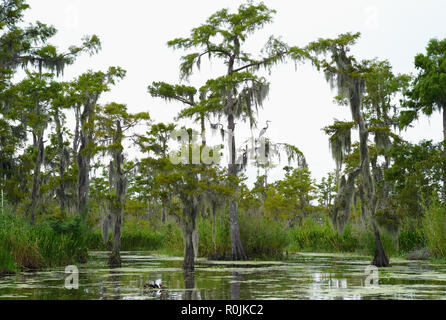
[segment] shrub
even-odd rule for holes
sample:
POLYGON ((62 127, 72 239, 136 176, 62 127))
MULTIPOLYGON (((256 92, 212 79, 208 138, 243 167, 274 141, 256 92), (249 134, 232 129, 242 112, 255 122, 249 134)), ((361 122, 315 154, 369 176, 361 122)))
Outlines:
POLYGON ((240 228, 241 240, 245 250, 245 252, 249 258, 264 259, 281 259, 289 241, 286 231, 286 227, 284 223, 270 220, 263 217, 248 217, 242 216, 240 220, 240 228))

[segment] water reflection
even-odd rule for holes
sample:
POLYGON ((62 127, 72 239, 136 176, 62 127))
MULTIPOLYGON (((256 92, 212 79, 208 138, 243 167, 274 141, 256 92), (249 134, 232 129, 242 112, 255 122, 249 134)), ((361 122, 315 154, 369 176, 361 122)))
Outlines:
POLYGON ((95 251, 87 264, 79 266, 79 290, 68 290, 64 288, 65 275, 62 267, 49 270, 0 278, 0 299, 182 299, 193 300, 208 299, 215 300, 232 299, 236 300, 253 299, 444 299, 446 295, 446 265, 393 259, 392 263, 393 267, 379 272, 379 286, 366 288, 364 270, 369 264, 369 258, 339 255, 305 254, 296 255, 295 259, 284 262, 213 262, 198 258, 194 272, 182 272, 182 257, 156 256, 146 252, 126 252, 122 254, 123 266, 112 270, 108 267, 107 254, 95 251), (152 283, 160 286, 156 287, 147 285, 152 283))
POLYGON ((240 273, 236 272, 232 272, 232 280, 230 286, 230 299, 233 300, 240 300, 240 284, 242 280, 242 277, 240 273))
POLYGON ((119 300, 121 299, 120 282, 119 277, 120 279, 120 272, 113 269, 110 270, 110 276, 111 274, 110 280, 112 284, 113 291, 112 292, 114 301, 115 300, 119 300))
POLYGON ((195 276, 193 271, 183 271, 184 287, 184 291, 183 300, 199 300, 198 297, 198 293, 195 287, 195 281, 194 276, 195 276))

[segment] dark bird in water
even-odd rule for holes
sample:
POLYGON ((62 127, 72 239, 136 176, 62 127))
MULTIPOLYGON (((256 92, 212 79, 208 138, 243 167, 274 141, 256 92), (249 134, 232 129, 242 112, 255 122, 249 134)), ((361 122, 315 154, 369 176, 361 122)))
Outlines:
POLYGON ((168 287, 160 283, 162 282, 158 281, 151 281, 153 282, 148 282, 144 284, 144 288, 147 289, 168 289, 168 287))

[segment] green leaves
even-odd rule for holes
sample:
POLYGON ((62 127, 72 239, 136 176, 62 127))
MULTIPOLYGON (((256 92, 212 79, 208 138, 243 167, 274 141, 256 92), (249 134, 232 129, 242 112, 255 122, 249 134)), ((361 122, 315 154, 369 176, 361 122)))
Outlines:
POLYGON ((436 110, 443 110, 446 106, 446 39, 443 40, 431 39, 426 49, 426 54, 420 54, 415 57, 415 66, 419 72, 412 84, 412 88, 405 93, 408 100, 404 105, 409 113, 405 113, 404 117, 400 123, 404 126, 409 125, 416 117, 412 111, 421 112, 429 116, 436 110))
POLYGON ((265 45, 262 51, 262 56, 257 59, 251 58, 249 53, 242 51, 242 45, 247 39, 249 35, 260 29, 266 24, 272 22, 272 17, 275 13, 275 10, 270 9, 262 3, 255 5, 249 0, 246 4, 242 4, 235 13, 230 13, 228 9, 223 9, 217 12, 207 19, 205 23, 198 27, 193 29, 188 38, 177 38, 168 42, 168 46, 177 49, 191 50, 192 49, 198 49, 198 51, 183 56, 181 60, 180 73, 182 79, 186 79, 192 74, 194 65, 200 70, 201 58, 206 54, 210 60, 215 58, 220 60, 228 66, 228 74, 249 70, 255 71, 260 68, 264 68, 268 70, 273 66, 290 58, 295 61, 300 61, 305 58, 311 58, 306 49, 301 49, 297 47, 290 47, 278 38, 271 36, 265 45))
POLYGON ((171 85, 167 83, 163 82, 153 82, 148 88, 149 93, 154 97, 159 97, 165 100, 170 102, 175 100, 190 105, 194 105, 194 97, 198 90, 193 87, 182 85, 171 85))
POLYGON ((335 55, 337 51, 344 50, 349 51, 349 47, 355 44, 360 35, 359 31, 358 33, 349 33, 341 34, 335 39, 329 39, 331 38, 324 39, 320 38, 320 39, 307 45, 307 49, 317 54, 331 53, 335 55))
POLYGON ((3 2, 0 6, 0 31, 5 27, 12 27, 17 23, 22 20, 23 15, 23 11, 29 8, 29 5, 25 3, 25 0, 8 0, 3 2))
POLYGON ((229 49, 229 42, 237 35, 241 41, 245 41, 247 35, 261 28, 266 24, 272 22, 272 17, 275 13, 275 10, 271 10, 262 3, 255 5, 250 0, 246 4, 242 4, 238 9, 236 13, 229 13, 229 9, 223 9, 210 16, 205 23, 198 27, 193 29, 189 38, 179 38, 169 41, 168 45, 177 49, 189 49, 195 47, 213 48, 212 52, 218 52, 225 55, 224 48, 229 49), (211 39, 219 34, 223 38, 222 42, 223 46, 219 46, 213 43, 211 39))

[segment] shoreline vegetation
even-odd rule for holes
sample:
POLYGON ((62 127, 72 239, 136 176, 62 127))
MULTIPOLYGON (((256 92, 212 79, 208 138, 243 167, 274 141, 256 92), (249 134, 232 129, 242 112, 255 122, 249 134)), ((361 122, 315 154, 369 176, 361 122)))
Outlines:
MULTIPOLYGON (((0 275, 11 275, 24 270, 40 270, 45 268, 86 262, 88 258, 88 250, 106 250, 109 248, 104 244, 100 229, 84 225, 78 217, 61 220, 50 218, 31 226, 25 219, 9 213, 0 215, 0 275)), ((366 230, 360 224, 348 223, 342 235, 335 231, 327 215, 323 213, 308 216, 302 220, 300 224, 290 227, 282 223, 263 217, 253 217, 242 211, 240 218, 240 226, 242 243, 250 260, 287 260, 295 253, 301 252, 358 254, 372 257, 374 249, 374 237, 371 229, 366 230)), ((155 221, 151 223, 146 220, 131 216, 124 221, 121 242, 121 251, 151 251, 155 253, 174 256, 182 256, 184 251, 183 236, 180 228, 176 223, 155 221)), ((428 248, 432 254, 428 260, 446 264, 444 252, 446 244, 433 241, 434 236, 425 236, 426 232, 431 232, 432 220, 427 220, 422 231, 406 223, 398 234, 398 245, 395 238, 386 231, 382 233, 383 246, 391 258, 406 258, 409 253, 421 248, 428 248)), ((199 241, 198 257, 216 260, 230 260, 229 223, 225 217, 217 217, 216 222, 215 243, 212 237, 212 224, 210 219, 200 218, 198 227, 199 241)), ((435 219, 442 219, 437 214, 442 214, 442 210, 437 210, 435 219)))

